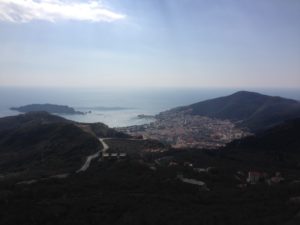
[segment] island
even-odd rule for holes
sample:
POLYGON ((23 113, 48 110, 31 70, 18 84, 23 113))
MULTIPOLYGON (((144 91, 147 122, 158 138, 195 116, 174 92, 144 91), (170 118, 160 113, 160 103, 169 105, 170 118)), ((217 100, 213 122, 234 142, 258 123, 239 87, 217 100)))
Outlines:
POLYGON ((151 115, 139 114, 141 115, 137 115, 137 118, 140 119, 155 119, 155 116, 151 115))
POLYGON ((73 108, 65 105, 45 104, 29 104, 31 105, 27 105, 18 107, 11 107, 10 110, 12 110, 24 113, 31 112, 40 111, 44 111, 50 113, 59 114, 78 115, 83 115, 87 113, 83 112, 77 111, 73 108))

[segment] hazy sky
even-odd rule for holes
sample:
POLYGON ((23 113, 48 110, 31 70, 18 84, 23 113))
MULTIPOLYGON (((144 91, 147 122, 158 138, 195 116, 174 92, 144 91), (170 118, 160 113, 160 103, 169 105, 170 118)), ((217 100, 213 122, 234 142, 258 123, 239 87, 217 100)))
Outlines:
POLYGON ((300 87, 300 0, 108 0, 96 1, 62 0, 0 0, 0 85, 49 86, 188 86, 211 87, 300 87))

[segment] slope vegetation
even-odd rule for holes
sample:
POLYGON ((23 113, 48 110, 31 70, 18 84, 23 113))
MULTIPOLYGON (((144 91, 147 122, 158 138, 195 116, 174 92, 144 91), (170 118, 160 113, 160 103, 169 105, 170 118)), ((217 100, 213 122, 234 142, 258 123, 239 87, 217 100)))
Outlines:
POLYGON ((84 131, 75 124, 59 117, 42 112, 36 112, 12 117, 2 118, 0 121, 0 169, 2 177, 16 176, 16 177, 29 175, 34 177, 39 176, 46 176, 61 173, 71 172, 77 170, 83 163, 87 155, 94 153, 101 147, 99 142, 96 137, 84 131))
POLYGON ((228 119, 248 128, 253 131, 264 130, 280 123, 286 120, 292 119, 300 117, 300 103, 295 100, 263 95, 258 93, 243 91, 241 91, 228 96, 208 100, 187 106, 177 108, 170 111, 167 113, 178 112, 184 112, 188 114, 204 116, 222 119, 228 119))

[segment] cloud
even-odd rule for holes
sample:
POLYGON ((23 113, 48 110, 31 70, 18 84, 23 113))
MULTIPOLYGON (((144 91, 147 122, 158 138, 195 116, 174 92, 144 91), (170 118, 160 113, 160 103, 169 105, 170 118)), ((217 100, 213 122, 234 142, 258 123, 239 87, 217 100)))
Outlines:
POLYGON ((114 12, 107 8, 99 1, 94 0, 88 1, 54 0, 0 0, 0 21, 12 22, 17 23, 26 23, 35 20, 41 20, 53 22, 56 22, 60 20, 75 20, 79 21, 100 22, 110 22, 123 19, 127 16, 114 12))

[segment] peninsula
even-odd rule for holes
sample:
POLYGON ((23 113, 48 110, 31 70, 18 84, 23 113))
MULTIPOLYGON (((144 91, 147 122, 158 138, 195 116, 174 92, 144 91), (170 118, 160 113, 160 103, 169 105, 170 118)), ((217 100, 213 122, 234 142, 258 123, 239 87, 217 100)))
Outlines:
POLYGON ((49 113, 60 114, 77 115, 75 114, 82 115, 86 114, 86 113, 78 111, 77 112, 74 108, 64 105, 46 104, 29 104, 31 105, 27 105, 19 107, 11 107, 10 110, 18 111, 23 113, 40 111, 44 111, 49 113))

